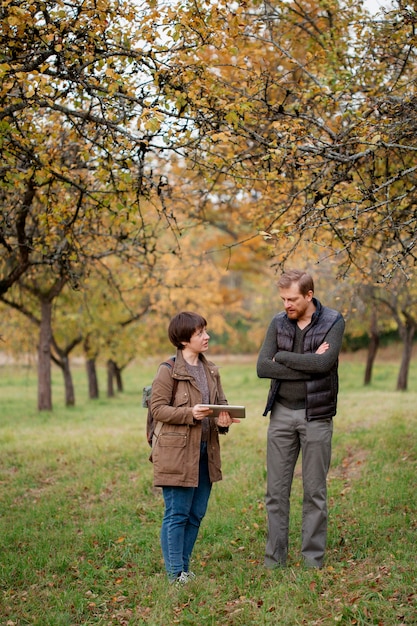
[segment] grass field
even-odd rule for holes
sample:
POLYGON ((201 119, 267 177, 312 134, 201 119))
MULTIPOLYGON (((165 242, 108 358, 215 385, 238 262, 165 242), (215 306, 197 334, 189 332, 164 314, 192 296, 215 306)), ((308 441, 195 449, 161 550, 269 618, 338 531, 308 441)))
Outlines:
POLYGON ((151 380, 158 360, 131 367, 125 374, 125 392, 112 399, 88 400, 83 368, 75 369, 77 407, 64 408, 60 373, 54 372, 54 410, 50 413, 36 412, 36 372, 31 368, 5 365, 0 368, 1 415, 0 420, 0 626, 64 626, 99 625, 202 626, 376 624, 382 626, 417 624, 417 566, 414 546, 417 534, 417 364, 413 362, 408 393, 394 391, 399 361, 387 352, 379 354, 371 387, 363 388, 363 354, 342 358, 339 409, 335 422, 332 468, 329 477, 330 518, 327 559, 323 570, 304 569, 300 560, 301 486, 299 465, 293 487, 289 563, 287 568, 270 572, 263 567, 266 524, 264 503, 266 418, 262 417, 268 383, 256 379, 255 358, 214 359, 222 366, 223 384, 230 402, 247 404, 247 418, 222 439, 223 481, 215 486, 195 549, 192 567, 198 578, 180 591, 166 582, 159 543, 159 532, 163 509, 161 494, 152 488, 152 469, 145 437, 146 412, 140 405, 142 387, 151 380))

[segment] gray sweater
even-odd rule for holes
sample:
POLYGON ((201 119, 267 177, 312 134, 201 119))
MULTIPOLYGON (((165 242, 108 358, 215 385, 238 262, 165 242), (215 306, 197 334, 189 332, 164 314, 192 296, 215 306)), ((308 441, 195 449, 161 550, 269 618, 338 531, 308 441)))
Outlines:
POLYGON ((278 400, 287 407, 295 409, 304 408, 306 390, 305 381, 311 380, 314 376, 327 373, 337 361, 341 347, 345 324, 341 317, 332 327, 327 334, 325 339, 329 344, 329 348, 324 354, 308 353, 302 353, 304 336, 310 325, 301 330, 296 325, 296 330, 293 351, 277 351, 277 342, 275 318, 271 321, 258 357, 257 366, 257 373, 260 378, 268 378, 280 380, 278 400))

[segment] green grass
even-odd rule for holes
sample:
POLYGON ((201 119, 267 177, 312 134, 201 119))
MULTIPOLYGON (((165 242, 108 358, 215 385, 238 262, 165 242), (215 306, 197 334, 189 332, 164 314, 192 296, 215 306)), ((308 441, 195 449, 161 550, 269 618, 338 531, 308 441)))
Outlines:
POLYGON ((263 566, 266 524, 264 502, 265 480, 265 447, 267 420, 262 417, 268 383, 257 379, 253 359, 220 359, 223 383, 230 402, 247 404, 248 417, 222 439, 223 481, 215 485, 194 553, 193 567, 198 579, 179 591, 166 582, 159 543, 163 505, 160 492, 152 488, 152 469, 145 437, 146 410, 140 406, 141 388, 151 380, 158 360, 130 368, 125 375, 125 392, 110 400, 88 401, 83 368, 74 370, 77 396, 77 407, 64 408, 60 373, 54 372, 54 410, 50 413, 36 412, 36 373, 29 368, 7 366, 0 369, 1 416, 0 421, 0 626, 162 625, 217 625, 221 626, 371 624, 386 626, 417 624, 416 562, 414 545, 417 529, 416 471, 417 467, 417 381, 414 362, 410 375, 410 392, 394 392, 398 363, 381 357, 376 365, 373 385, 362 387, 363 363, 359 356, 342 359, 339 411, 335 421, 332 467, 329 478, 330 521, 326 565, 321 571, 305 569, 300 561, 301 487, 299 464, 293 486, 289 565, 284 569, 269 572, 263 566))

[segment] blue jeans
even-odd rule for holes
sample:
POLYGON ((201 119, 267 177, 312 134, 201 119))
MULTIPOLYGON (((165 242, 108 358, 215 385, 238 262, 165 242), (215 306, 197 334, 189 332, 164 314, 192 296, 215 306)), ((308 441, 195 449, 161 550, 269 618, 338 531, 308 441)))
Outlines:
POLYGON ((197 487, 163 487, 162 490, 165 503, 165 511, 161 529, 161 544, 166 570, 169 578, 174 579, 182 572, 188 572, 191 554, 198 535, 200 524, 206 512, 212 486, 209 478, 207 448, 207 443, 201 442, 199 473, 199 483, 197 487))

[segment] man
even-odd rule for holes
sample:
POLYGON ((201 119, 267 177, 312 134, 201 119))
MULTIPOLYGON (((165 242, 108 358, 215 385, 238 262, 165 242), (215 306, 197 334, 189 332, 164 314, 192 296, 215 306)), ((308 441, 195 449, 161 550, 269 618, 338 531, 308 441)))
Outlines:
POLYGON ((341 347, 345 323, 341 314, 322 305, 314 296, 314 285, 312 277, 304 271, 292 270, 283 274, 278 283, 278 288, 285 310, 273 318, 267 331, 257 362, 257 373, 260 378, 271 378, 271 386, 264 415, 271 411, 267 442, 267 483, 266 504, 268 519, 268 534, 265 556, 265 567, 273 568, 286 565, 288 550, 290 495, 295 465, 301 448, 302 454, 303 502, 302 523, 302 555, 306 566, 319 567, 323 565, 327 533, 327 475, 331 460, 332 419, 336 412, 338 385, 338 358, 341 347))

